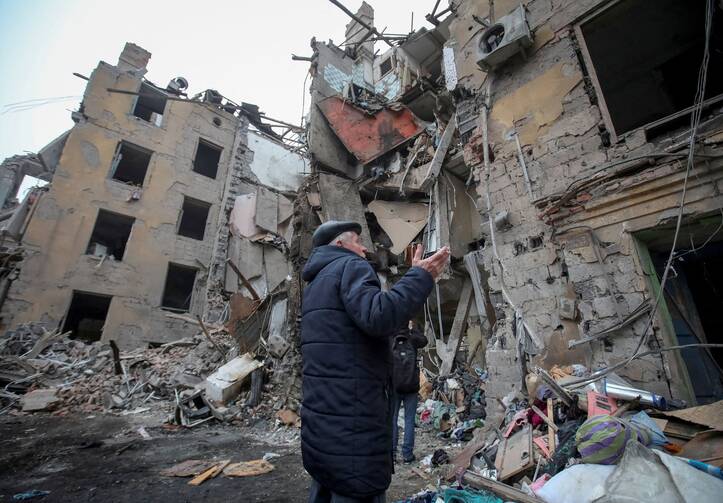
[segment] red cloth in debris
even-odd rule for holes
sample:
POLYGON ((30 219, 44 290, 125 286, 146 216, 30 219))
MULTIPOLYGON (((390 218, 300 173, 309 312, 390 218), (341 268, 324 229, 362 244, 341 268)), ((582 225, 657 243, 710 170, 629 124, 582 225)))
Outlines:
MULTIPOLYGON (((530 408, 529 410, 529 414, 528 418, 534 429, 545 422, 538 414, 534 412, 534 410, 530 408)), ((544 412, 546 407, 546 403, 536 398, 533 403, 537 408, 544 412)))

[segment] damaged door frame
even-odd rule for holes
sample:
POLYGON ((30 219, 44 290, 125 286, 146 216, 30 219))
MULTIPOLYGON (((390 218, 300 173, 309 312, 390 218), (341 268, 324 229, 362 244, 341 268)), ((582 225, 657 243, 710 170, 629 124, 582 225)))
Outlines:
MULTIPOLYGON (((683 399, 687 401, 689 406, 697 404, 696 397, 690 376, 680 351, 671 351, 669 360, 665 352, 660 354, 664 367, 670 367, 669 389, 671 382, 679 378, 682 382, 683 399)), ((647 243, 635 234, 631 234, 641 268, 646 279, 646 283, 651 299, 656 299, 661 293, 661 287, 647 243)), ((657 309, 657 315, 664 346, 674 346, 678 344, 677 337, 670 312, 662 294, 657 309)))

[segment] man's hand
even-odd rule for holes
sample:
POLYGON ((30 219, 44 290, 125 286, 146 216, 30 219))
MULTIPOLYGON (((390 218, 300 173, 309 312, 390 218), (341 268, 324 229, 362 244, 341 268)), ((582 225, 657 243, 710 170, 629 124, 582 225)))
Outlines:
POLYGON ((440 249, 434 254, 426 259, 422 259, 424 250, 423 245, 417 245, 415 248, 412 264, 413 267, 420 267, 430 273, 435 281, 443 270, 449 258, 450 254, 449 247, 446 246, 440 249))

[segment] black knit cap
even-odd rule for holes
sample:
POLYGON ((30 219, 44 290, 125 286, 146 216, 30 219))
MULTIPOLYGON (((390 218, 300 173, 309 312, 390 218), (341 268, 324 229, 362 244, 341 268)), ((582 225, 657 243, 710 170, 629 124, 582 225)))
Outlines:
POLYGON ((348 231, 352 231, 359 235, 361 234, 362 228, 360 224, 352 221, 340 221, 330 220, 319 226, 315 231, 312 238, 312 243, 314 247, 326 245, 330 243, 335 238, 341 234, 348 231))

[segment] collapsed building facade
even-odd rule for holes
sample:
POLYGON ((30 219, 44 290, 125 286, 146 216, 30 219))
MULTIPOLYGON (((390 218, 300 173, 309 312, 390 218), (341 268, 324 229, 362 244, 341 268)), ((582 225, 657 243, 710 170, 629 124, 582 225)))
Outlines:
MULTIPOLYGON (((496 400, 524 388, 528 369, 580 363, 593 370, 611 368, 633 385, 691 404, 709 402, 722 397, 721 353, 704 347, 662 352, 656 349, 695 343, 721 343, 715 321, 720 273, 721 181, 723 125, 720 104, 723 80, 711 70, 721 63, 721 5, 714 6, 704 100, 695 94, 706 40, 706 6, 673 1, 654 6, 638 1, 463 1, 437 2, 427 19, 433 26, 405 35, 384 35, 374 28, 374 10, 365 2, 355 14, 342 6, 351 19, 342 45, 312 41, 311 67, 312 77, 308 140, 314 178, 304 186, 296 203, 304 207, 307 232, 327 218, 359 220, 364 223, 363 241, 374 246, 374 263, 384 283, 392 283, 409 265, 409 243, 422 241, 429 251, 449 244, 452 262, 420 318, 430 341, 424 363, 433 375, 448 375, 454 366, 472 363, 487 370, 488 414, 502 411, 496 400)), ((294 250, 301 265, 311 251, 308 239, 294 250)))
POLYGON ((189 84, 182 78, 173 79, 165 89, 143 79, 151 53, 128 43, 115 66, 102 61, 90 76, 80 109, 73 113, 74 127, 35 156, 9 158, 3 165, 8 191, 16 190, 25 174, 52 180, 47 188, 33 189, 21 204, 8 210, 13 216, 3 230, 8 255, 13 251, 19 264, 8 277, 2 311, 4 327, 37 320, 87 341, 112 341, 125 348, 168 342, 199 332, 194 314, 214 323, 228 321, 229 315, 224 303, 240 282, 226 262, 229 257, 263 295, 282 287, 288 273, 282 238, 265 238, 269 231, 282 234, 290 221, 291 201, 282 193, 295 191, 304 175, 305 158, 285 144, 271 126, 262 123, 258 107, 244 103, 239 106, 212 89, 190 98, 184 92, 189 84), (231 214, 250 200, 251 223, 240 229, 231 214), (243 245, 258 252, 253 261, 239 260, 238 251, 243 245))
MULTIPOLYGON (((710 71, 703 100, 696 100, 696 85, 705 39, 705 9, 673 0, 655 8, 639 0, 482 1, 454 0, 442 8, 438 0, 427 18, 431 27, 400 35, 381 34, 374 26, 374 9, 365 3, 352 14, 342 44, 312 40, 312 55, 295 58, 311 62, 311 104, 304 128, 265 118, 254 105, 233 103, 212 89, 188 99, 183 78, 162 89, 143 79, 150 53, 129 44, 115 67, 102 62, 91 76, 74 128, 33 158, 11 158, 12 173, 38 173, 53 181, 48 189, 33 190, 17 230, 3 233, 19 246, 3 252, 24 257, 4 277, 3 325, 39 319, 82 337, 111 340, 127 347, 172 341, 199 330, 191 313, 211 323, 226 323, 241 347, 270 355, 290 407, 297 408, 300 391, 299 317, 302 290, 301 271, 311 251, 311 234, 322 221, 349 219, 363 224, 362 240, 386 289, 411 265, 411 245, 421 241, 429 252, 450 245, 452 260, 418 319, 429 339, 424 365, 429 376, 447 376, 466 364, 486 370, 487 415, 501 413, 497 400, 522 389, 531 368, 579 363, 593 370, 610 367, 634 386, 694 405, 722 398, 721 352, 704 348, 656 352, 660 348, 695 343, 720 343, 716 327, 721 256, 723 97, 723 79, 710 71)), ((710 68, 721 67, 721 39, 710 37, 710 68)), ((721 24, 721 8, 716 4, 711 23, 721 24)), ((19 180, 3 173, 10 193, 19 180)))

